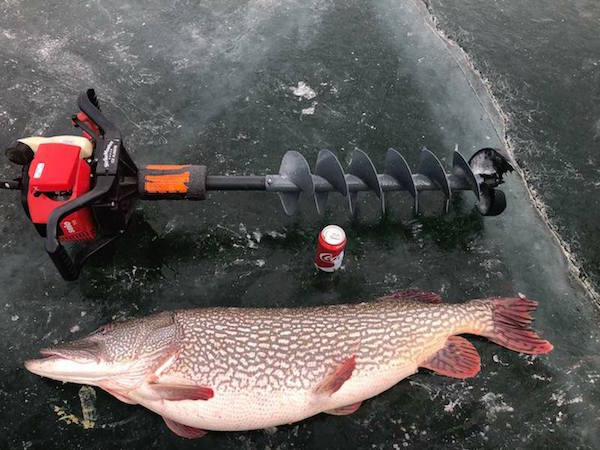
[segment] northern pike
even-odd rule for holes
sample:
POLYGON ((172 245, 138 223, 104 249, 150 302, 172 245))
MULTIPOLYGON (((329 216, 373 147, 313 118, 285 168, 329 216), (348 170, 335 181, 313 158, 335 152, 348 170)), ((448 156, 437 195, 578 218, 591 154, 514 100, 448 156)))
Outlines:
POLYGON ((125 403, 139 404, 161 415, 170 429, 181 437, 194 438, 204 435, 206 430, 235 431, 265 428, 296 422, 322 412, 338 415, 352 414, 363 401, 377 395, 422 368, 450 377, 463 378, 475 376, 480 369, 480 357, 473 345, 459 334, 479 335, 509 349, 529 354, 543 354, 552 350, 552 345, 538 336, 530 327, 537 302, 521 297, 474 300, 461 304, 443 304, 438 294, 405 290, 365 303, 299 308, 207 308, 173 311, 106 325, 84 338, 42 350, 43 358, 26 361, 25 367, 33 373, 57 380, 98 386, 125 403))

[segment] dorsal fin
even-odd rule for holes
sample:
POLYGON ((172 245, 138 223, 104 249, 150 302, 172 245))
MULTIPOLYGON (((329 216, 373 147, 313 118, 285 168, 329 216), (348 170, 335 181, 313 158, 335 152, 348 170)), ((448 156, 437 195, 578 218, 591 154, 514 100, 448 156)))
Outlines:
POLYGON ((420 302, 432 304, 438 304, 442 303, 442 299, 440 295, 436 293, 411 289, 412 290, 399 291, 395 292, 384 297, 386 299, 394 299, 420 302))
POLYGON ((353 356, 347 359, 338 366, 335 371, 330 375, 317 387, 316 392, 319 393, 332 394, 339 390, 346 380, 348 380, 351 376, 356 364, 356 359, 354 354, 353 356))
POLYGON ((447 340, 445 346, 434 355, 426 361, 420 364, 420 366, 431 370, 441 375, 456 378, 467 378, 475 376, 480 371, 480 357, 476 349, 467 339, 457 336, 450 336, 447 340))

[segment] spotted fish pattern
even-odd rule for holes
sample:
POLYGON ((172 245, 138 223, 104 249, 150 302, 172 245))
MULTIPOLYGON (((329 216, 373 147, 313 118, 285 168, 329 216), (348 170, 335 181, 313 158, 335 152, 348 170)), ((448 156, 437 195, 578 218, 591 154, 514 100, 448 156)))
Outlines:
POLYGON ((466 331, 478 334, 492 326, 491 304, 483 302, 473 302, 462 305, 446 305, 416 301, 412 298, 389 296, 374 302, 304 308, 267 309, 215 308, 174 312, 174 318, 181 328, 180 352, 177 358, 164 374, 176 374, 203 385, 217 387, 221 390, 237 390, 257 387, 269 391, 285 389, 310 389, 315 387, 348 358, 354 355, 356 359, 355 374, 376 373, 382 365, 392 364, 401 367, 421 361, 435 348, 439 348, 448 336, 466 331))

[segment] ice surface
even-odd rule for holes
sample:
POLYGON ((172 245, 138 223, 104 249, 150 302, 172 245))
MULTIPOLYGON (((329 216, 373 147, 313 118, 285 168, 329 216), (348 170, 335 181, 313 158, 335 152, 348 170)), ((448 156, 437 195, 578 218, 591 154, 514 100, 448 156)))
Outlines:
MULTIPOLYGON (((402 195, 389 196, 390 217, 379 223, 374 195, 362 195, 359 220, 348 220, 344 199, 331 194, 326 218, 317 217, 309 201, 293 219, 283 215, 276 197, 265 193, 219 193, 200 204, 169 202, 141 204, 127 233, 112 250, 95 257, 74 284, 60 279, 23 214, 17 196, 5 192, 0 198, 0 281, 1 329, 0 406, 5 432, 0 435, 0 447, 97 448, 140 446, 150 447, 271 448, 327 447, 404 448, 567 446, 598 447, 600 370, 597 310, 570 277, 566 260, 530 201, 525 185, 514 174, 506 178, 507 210, 498 218, 482 218, 474 211, 472 195, 457 196, 451 216, 408 219, 412 200, 402 195), (476 378, 460 381, 421 372, 363 405, 354 415, 343 417, 320 415, 296 425, 277 427, 277 432, 212 433, 198 442, 183 441, 168 431, 157 415, 138 407, 123 404, 98 390, 95 427, 88 430, 59 419, 54 411, 78 411, 80 387, 46 381, 24 371, 22 363, 45 345, 71 337, 71 326, 88 333, 107 321, 167 309, 208 306, 290 306, 359 301, 407 287, 441 292, 447 302, 522 292, 540 301, 535 327, 556 346, 550 355, 537 358, 521 356, 479 339, 472 339, 482 356, 482 371, 476 378), (333 222, 345 227, 348 238, 344 270, 332 276, 317 273, 312 264, 319 228, 333 222)), ((467 155, 484 146, 503 146, 500 120, 475 75, 425 17, 422 3, 389 1, 380 3, 315 1, 189 2, 31 2, 0 3, 0 102, 3 122, 0 141, 7 143, 26 134, 68 132, 78 90, 95 86, 104 110, 120 124, 129 150, 138 163, 204 163, 212 173, 260 174, 276 172, 285 150, 300 150, 312 165, 320 148, 332 149, 347 166, 353 148, 363 148, 381 169, 389 146, 402 150, 413 168, 424 144, 447 163, 455 144, 467 155), (290 91, 301 80, 314 91, 318 105, 308 118, 300 113, 313 104, 290 91)), ((0 161, 0 178, 9 178, 15 168, 0 161)), ((439 208, 440 198, 432 196, 429 209, 439 208)))

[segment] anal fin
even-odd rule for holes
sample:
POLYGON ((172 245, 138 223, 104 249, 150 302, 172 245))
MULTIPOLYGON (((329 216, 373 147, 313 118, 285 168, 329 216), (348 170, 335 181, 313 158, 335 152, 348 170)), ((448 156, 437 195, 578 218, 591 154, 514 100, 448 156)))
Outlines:
POLYGON ((358 410, 362 403, 363 402, 358 402, 353 404, 352 404, 330 410, 324 411, 325 413, 333 415, 348 415, 353 413, 358 410))
POLYGON ((190 439, 194 439, 202 437, 208 433, 203 430, 182 424, 174 421, 165 417, 163 417, 164 422, 171 431, 177 435, 184 438, 190 439))
POLYGON ((339 390, 346 380, 350 378, 356 365, 356 359, 354 354, 353 356, 347 359, 338 366, 334 372, 330 375, 317 387, 316 392, 319 393, 325 393, 330 395, 339 390))
POLYGON ((445 346, 434 355, 426 361, 420 364, 420 366, 431 370, 441 375, 461 379, 475 376, 480 371, 480 357, 476 349, 467 339, 457 336, 450 336, 447 340, 445 346))
POLYGON ((208 400, 214 396, 214 392, 211 388, 203 386, 192 385, 164 384, 157 383, 148 385, 155 396, 163 400, 175 401, 188 400, 208 400))

